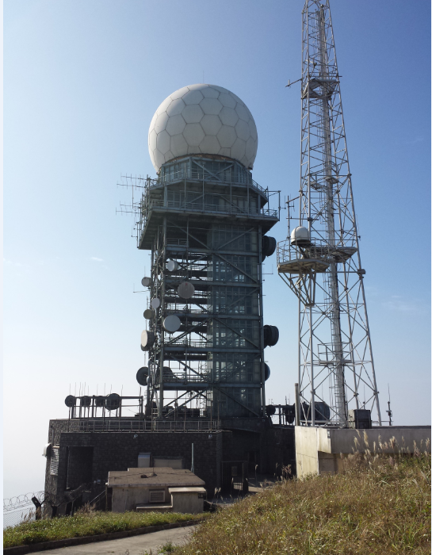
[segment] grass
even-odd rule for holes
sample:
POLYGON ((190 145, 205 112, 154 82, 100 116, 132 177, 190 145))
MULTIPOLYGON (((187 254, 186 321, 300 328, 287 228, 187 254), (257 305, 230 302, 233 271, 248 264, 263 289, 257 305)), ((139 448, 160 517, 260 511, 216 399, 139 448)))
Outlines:
POLYGON ((200 526, 187 546, 175 548, 175 555, 220 555, 337 554, 343 555, 358 554, 422 554, 431 552, 430 535, 430 505, 431 467, 430 454, 418 451, 412 456, 374 454, 367 450, 365 454, 356 453, 344 459, 342 472, 335 475, 322 475, 302 481, 292 480, 280 483, 253 497, 249 497, 214 515, 200 526))
MULTIPOLYGON (((272 487, 209 516, 193 536, 189 544, 183 547, 164 546, 164 552, 179 555, 274 555, 285 554, 308 555, 317 554, 350 555, 425 554, 431 552, 430 533, 430 515, 431 459, 428 453, 418 450, 411 456, 402 455, 395 446, 395 453, 388 455, 367 450, 362 454, 358 452, 343 459, 342 471, 335 475, 322 475, 302 481, 296 479, 281 482, 272 487)), ((4 530, 4 547, 127 530, 139 527, 196 519, 204 516, 169 513, 120 513, 82 512, 74 516, 21 524, 4 530)))
POLYGON ((84 511, 71 516, 29 522, 25 522, 14 527, 4 529, 4 548, 20 545, 26 545, 55 540, 117 532, 143 527, 197 519, 203 516, 199 515, 172 513, 141 513, 131 512, 121 513, 84 511))

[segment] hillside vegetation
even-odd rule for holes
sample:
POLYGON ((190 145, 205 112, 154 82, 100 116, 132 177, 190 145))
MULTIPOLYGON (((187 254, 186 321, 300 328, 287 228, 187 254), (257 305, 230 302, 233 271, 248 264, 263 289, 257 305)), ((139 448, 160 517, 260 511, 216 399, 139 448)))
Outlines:
POLYGON ((197 515, 173 513, 160 513, 156 512, 146 513, 127 512, 123 513, 101 512, 95 512, 85 507, 73 516, 68 516, 23 523, 13 527, 6 528, 3 532, 4 548, 21 545, 35 544, 43 542, 124 531, 144 527, 198 519, 203 515, 197 515))
POLYGON ((175 555, 214 555, 341 554, 422 554, 431 552, 430 535, 430 502, 431 468, 430 454, 417 450, 414 456, 385 456, 368 451, 363 455, 356 453, 344 459, 344 471, 336 475, 324 475, 303 481, 292 480, 278 484, 253 497, 249 497, 218 513, 201 525, 188 545, 174 550, 175 555))

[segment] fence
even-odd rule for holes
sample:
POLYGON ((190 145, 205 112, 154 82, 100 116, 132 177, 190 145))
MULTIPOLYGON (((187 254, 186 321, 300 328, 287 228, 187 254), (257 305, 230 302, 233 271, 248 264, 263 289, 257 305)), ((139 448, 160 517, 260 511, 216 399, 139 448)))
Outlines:
POLYGON ((19 525, 22 522, 35 520, 35 506, 32 501, 32 498, 36 498, 39 502, 43 502, 45 495, 43 491, 31 492, 3 500, 3 528, 19 525))
POLYGON ((220 422, 216 420, 212 421, 208 421, 172 420, 151 420, 131 419, 100 418, 96 419, 91 419, 69 420, 69 432, 208 432, 220 430, 220 422))

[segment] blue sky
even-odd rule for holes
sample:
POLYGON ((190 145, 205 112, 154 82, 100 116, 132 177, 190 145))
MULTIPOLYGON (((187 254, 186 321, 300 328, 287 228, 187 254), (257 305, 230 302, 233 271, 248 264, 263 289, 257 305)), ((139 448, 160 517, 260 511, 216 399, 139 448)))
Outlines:
MULTIPOLYGON (((119 204, 130 201, 130 192, 116 186, 123 174, 156 175, 147 152, 147 132, 154 111, 171 92, 189 84, 204 82, 219 85, 236 93, 252 111, 258 130, 259 144, 253 177, 261 185, 295 197, 299 182, 300 99, 298 86, 284 87, 301 76, 301 0, 272 0, 268 2, 241 0, 206 2, 195 0, 4 0, 4 376, 5 410, 4 449, 4 497, 43 489, 45 460, 41 455, 47 436, 49 418, 67 418, 64 396, 84 382, 91 395, 109 389, 131 395, 139 394, 135 374, 143 360, 139 344, 145 295, 133 293, 149 265, 147 254, 137 250, 131 235, 133 218, 115 214, 119 204)), ((372 340, 382 407, 387 408, 387 387, 390 383, 394 421, 397 425, 430 424, 430 5, 427 1, 411 3, 401 0, 331 0, 349 153, 358 221, 372 340)), ((265 321, 280 328, 281 341, 265 353, 273 375, 267 383, 267 399, 279 403, 292 398, 297 369, 297 301, 277 274, 275 257, 265 263, 265 321)), ((278 241, 286 237, 286 212, 282 212, 281 222, 273 229, 278 241)))

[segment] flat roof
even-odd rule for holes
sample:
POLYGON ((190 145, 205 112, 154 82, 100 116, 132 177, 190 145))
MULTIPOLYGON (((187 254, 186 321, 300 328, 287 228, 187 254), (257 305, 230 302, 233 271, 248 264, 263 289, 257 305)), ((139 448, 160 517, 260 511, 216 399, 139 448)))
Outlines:
POLYGON ((185 469, 174 469, 166 467, 152 467, 148 468, 134 468, 127 471, 110 471, 108 474, 108 479, 107 483, 108 487, 144 487, 148 486, 157 487, 193 487, 195 486, 200 487, 205 485, 205 482, 190 471, 185 469))

